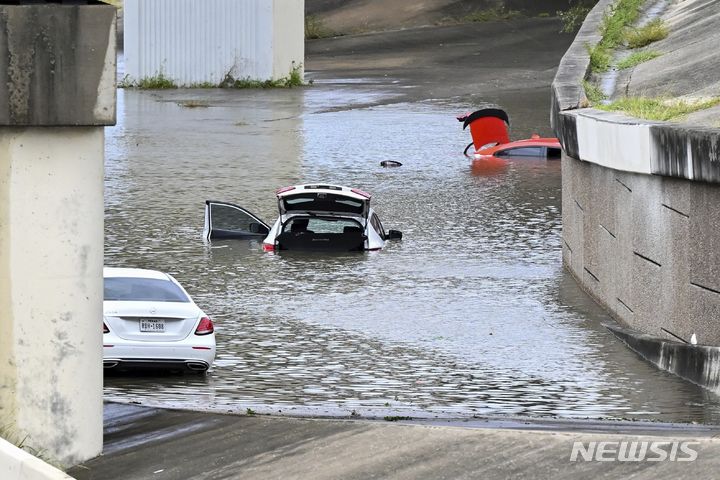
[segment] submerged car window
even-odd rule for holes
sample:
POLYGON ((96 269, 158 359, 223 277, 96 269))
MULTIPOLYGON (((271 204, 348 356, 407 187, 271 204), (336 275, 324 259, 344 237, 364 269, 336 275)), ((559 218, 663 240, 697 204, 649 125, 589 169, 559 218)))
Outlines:
POLYGON ((256 219, 239 209, 231 206, 219 204, 212 204, 211 207, 213 228, 217 229, 252 232, 256 233, 262 230, 262 226, 256 219))
POLYGON ((175 302, 190 302, 189 298, 185 294, 176 284, 168 280, 145 278, 121 277, 104 278, 104 300, 109 301, 152 301, 175 302))
POLYGON ((519 148, 513 148, 496 152, 494 156, 501 157, 509 157, 524 156, 541 157, 545 155, 544 151, 544 147, 521 147, 519 148))
POLYGON ((381 238, 385 239, 386 235, 381 223, 379 219, 376 214, 373 214, 370 220, 372 225, 375 230, 381 237, 381 238))
POLYGON ((363 232, 361 225, 356 221, 349 219, 321 218, 317 217, 294 217, 287 222, 283 227, 283 231, 297 233, 303 232, 319 234, 338 233, 363 232))
POLYGON ((315 193, 313 194, 298 194, 287 197, 283 200, 285 211, 323 211, 362 214, 364 209, 364 201, 340 195, 325 193, 315 193))

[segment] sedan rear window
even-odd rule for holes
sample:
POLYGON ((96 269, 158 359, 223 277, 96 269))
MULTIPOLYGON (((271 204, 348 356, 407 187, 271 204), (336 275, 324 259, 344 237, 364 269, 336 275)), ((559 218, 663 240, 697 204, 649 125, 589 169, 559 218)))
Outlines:
POLYGON ((188 302, 191 300, 187 296, 177 285, 170 281, 166 280, 147 278, 123 277, 111 277, 104 279, 104 300, 109 301, 150 301, 173 302, 188 302))

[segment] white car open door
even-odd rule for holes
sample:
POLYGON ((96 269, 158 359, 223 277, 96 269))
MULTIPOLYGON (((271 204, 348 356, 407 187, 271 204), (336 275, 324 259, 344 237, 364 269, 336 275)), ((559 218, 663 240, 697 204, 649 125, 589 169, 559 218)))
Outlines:
POLYGON ((247 210, 239 206, 225 202, 207 200, 205 206, 205 220, 203 236, 207 239, 236 239, 266 237, 271 228, 256 216, 247 210))

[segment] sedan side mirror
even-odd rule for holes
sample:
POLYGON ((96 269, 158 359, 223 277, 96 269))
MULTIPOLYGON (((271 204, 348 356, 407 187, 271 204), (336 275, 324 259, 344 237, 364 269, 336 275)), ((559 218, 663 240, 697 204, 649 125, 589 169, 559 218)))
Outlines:
POLYGON ((402 240, 403 235, 401 231, 397 230, 391 230, 393 229, 389 230, 386 236, 386 240, 402 240))

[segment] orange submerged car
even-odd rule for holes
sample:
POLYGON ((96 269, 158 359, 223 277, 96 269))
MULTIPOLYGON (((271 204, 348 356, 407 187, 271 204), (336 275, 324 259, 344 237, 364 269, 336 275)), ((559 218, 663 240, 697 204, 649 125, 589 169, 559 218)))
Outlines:
POLYGON ((464 153, 467 157, 476 160, 496 158, 521 158, 525 157, 555 159, 561 159, 561 146, 557 138, 542 138, 536 134, 528 139, 510 141, 509 134, 509 127, 510 121, 506 112, 498 108, 487 108, 456 117, 463 125, 463 130, 469 126, 473 141, 465 148, 464 153), (475 150, 473 154, 468 154, 468 151, 473 146, 475 150))

